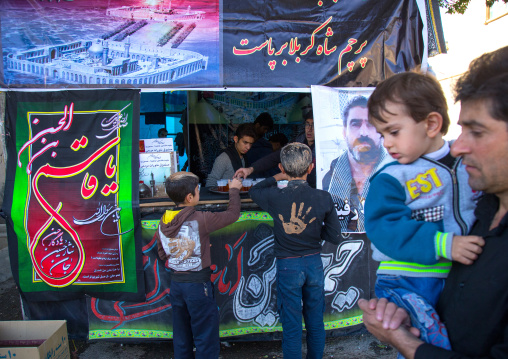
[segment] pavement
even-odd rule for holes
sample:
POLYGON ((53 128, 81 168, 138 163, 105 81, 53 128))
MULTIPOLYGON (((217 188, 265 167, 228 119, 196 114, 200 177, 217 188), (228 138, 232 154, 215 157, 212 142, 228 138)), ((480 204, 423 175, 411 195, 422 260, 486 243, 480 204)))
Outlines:
POLYGON ((6 224, 2 223, 0 226, 0 283, 4 282, 12 278, 12 274, 11 270, 8 250, 7 241, 7 237, 6 224))

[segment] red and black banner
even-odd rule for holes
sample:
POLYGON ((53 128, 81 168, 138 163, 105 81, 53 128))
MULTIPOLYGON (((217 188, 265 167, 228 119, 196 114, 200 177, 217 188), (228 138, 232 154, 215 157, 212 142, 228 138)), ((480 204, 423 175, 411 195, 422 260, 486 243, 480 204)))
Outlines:
MULTIPOLYGON (((211 234, 210 239, 213 263, 211 280, 214 284, 214 294, 219 312, 221 337, 241 337, 247 335, 251 339, 268 340, 281 337, 282 327, 277 309, 276 266, 273 254, 274 236, 272 218, 265 212, 242 212, 240 218, 234 223, 211 234)), ((118 299, 106 300, 87 296, 89 339, 169 339, 173 337, 171 302, 169 300, 171 269, 158 258, 156 242, 154 236, 159 220, 142 219, 143 256, 147 300, 140 302, 129 302, 118 299)), ((324 325, 329 334, 336 330, 347 331, 362 323, 362 313, 356 304, 359 298, 372 298, 377 264, 371 258, 370 242, 363 233, 349 233, 339 246, 325 243, 321 254, 325 277, 324 286, 325 302, 324 325)), ((81 313, 83 303, 72 303, 81 308, 81 313)))
POLYGON ((24 92, 8 92, 6 104, 6 130, 8 161, 3 210, 6 215, 12 272, 20 290, 27 299, 35 301, 59 300, 79 298, 85 293, 105 297, 144 299, 143 271, 140 256, 140 242, 138 184, 139 90, 101 90, 97 91, 24 92))

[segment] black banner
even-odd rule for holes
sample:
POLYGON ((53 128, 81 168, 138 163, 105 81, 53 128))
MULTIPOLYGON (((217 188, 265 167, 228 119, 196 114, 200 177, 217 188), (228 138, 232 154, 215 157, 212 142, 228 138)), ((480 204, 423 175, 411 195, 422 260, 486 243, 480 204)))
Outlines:
MULTIPOLYGON (((220 315, 220 336, 239 338, 246 335, 260 339, 280 338, 281 326, 277 309, 276 268, 273 250, 274 239, 272 218, 265 212, 242 212, 238 221, 222 229, 212 233, 210 239, 213 262, 211 279, 214 284, 214 293, 220 315)), ((145 272, 146 302, 127 302, 119 300, 104 300, 91 297, 87 298, 89 339, 169 339, 173 336, 171 304, 169 300, 170 268, 158 258, 156 241, 153 236, 158 226, 158 220, 142 220, 143 244, 143 260, 145 272)), ((321 254, 325 277, 324 289, 326 306, 324 316, 324 324, 329 336, 335 330, 347 331, 362 323, 361 312, 356 305, 358 298, 372 298, 377 264, 370 259, 371 255, 370 243, 364 234, 345 234, 341 244, 337 246, 326 243, 321 254)))
POLYGON ((238 1, 230 4, 224 11, 223 46, 224 86, 304 87, 310 84, 322 84, 336 87, 357 86, 365 87, 374 85, 390 75, 416 67, 422 62, 423 45, 421 33, 422 23, 415 1, 380 1, 376 0, 344 2, 340 1, 297 1, 285 0, 271 3, 267 6, 261 6, 260 2, 248 2, 238 1))

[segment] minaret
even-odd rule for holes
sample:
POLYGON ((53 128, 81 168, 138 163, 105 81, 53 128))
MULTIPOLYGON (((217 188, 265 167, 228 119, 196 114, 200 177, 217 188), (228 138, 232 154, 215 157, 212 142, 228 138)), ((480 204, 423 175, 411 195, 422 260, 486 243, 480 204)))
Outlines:
POLYGON ((105 41, 103 43, 103 52, 102 61, 102 65, 105 66, 108 64, 108 56, 109 50, 108 43, 109 42, 105 41))
POLYGON ((171 9, 171 0, 162 0, 163 6, 163 11, 168 11, 168 13, 171 9))
POLYGON ((155 69, 159 67, 159 63, 160 59, 158 54, 155 54, 152 61, 153 68, 155 69))
POLYGON ((129 37, 128 35, 127 40, 124 44, 125 48, 125 53, 124 57, 125 57, 129 58, 130 54, 129 55, 130 44, 131 46, 130 39, 130 35, 129 37))

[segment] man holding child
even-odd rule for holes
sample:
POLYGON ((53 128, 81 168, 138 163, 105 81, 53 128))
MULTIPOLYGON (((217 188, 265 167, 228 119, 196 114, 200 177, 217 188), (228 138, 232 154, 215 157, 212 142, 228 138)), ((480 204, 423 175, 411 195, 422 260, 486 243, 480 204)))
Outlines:
POLYGON ((470 265, 454 262, 437 305, 436 309, 447 329, 452 350, 446 350, 424 342, 419 337, 420 332, 411 326, 407 312, 385 299, 359 300, 359 306, 364 312, 364 324, 379 339, 394 345, 405 358, 504 358, 508 357, 508 273, 508 263, 505 257, 508 252, 508 164, 506 160, 508 156, 508 46, 493 52, 485 54, 472 62, 468 71, 459 80, 456 86, 456 101, 462 101, 459 122, 463 132, 451 147, 451 153, 456 157, 461 157, 469 177, 468 184, 475 190, 486 193, 479 201, 475 213, 477 219, 470 234, 483 238, 485 243, 476 260, 470 265))

